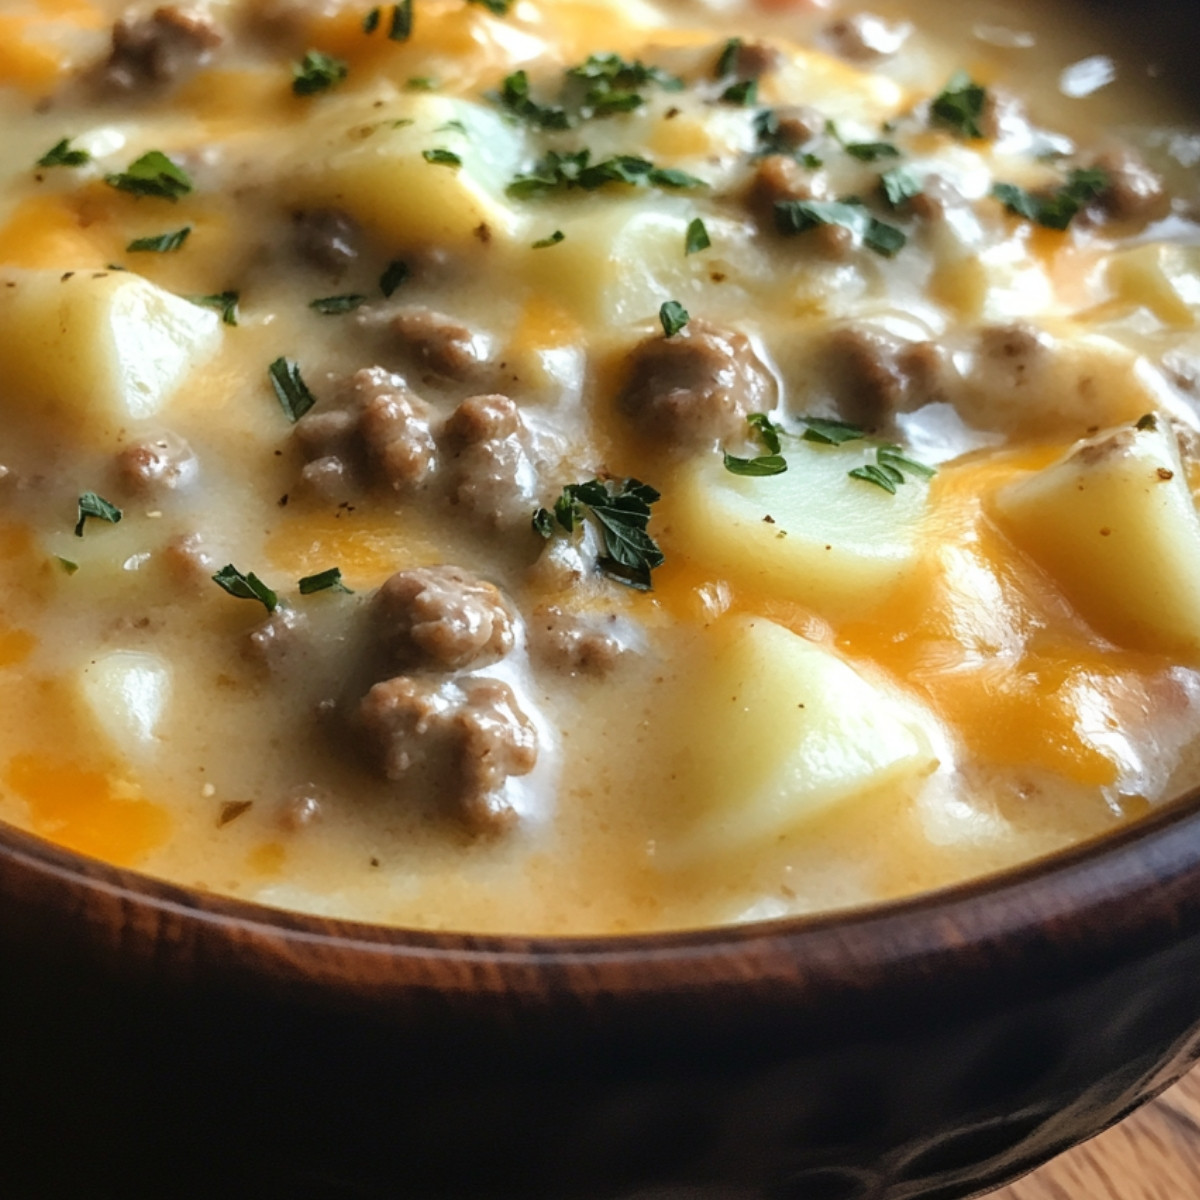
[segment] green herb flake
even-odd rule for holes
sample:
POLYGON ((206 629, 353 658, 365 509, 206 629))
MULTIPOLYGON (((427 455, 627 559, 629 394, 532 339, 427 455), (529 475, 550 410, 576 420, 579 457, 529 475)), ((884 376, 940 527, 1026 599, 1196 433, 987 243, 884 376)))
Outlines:
POLYGON ((415 76, 408 79, 404 85, 407 91, 422 92, 428 92, 436 90, 439 85, 438 81, 432 77, 424 76, 415 76))
POLYGON ((164 253, 177 251, 182 248, 192 231, 192 226, 186 226, 176 231, 155 236, 139 238, 129 243, 126 248, 126 252, 149 252, 164 253))
POLYGON ((1031 192, 1012 184, 998 182, 993 188, 993 195, 1002 202, 1008 211, 1050 229, 1061 231, 1067 229, 1076 215, 1109 186, 1111 181, 1107 172, 1098 168, 1073 169, 1063 184, 1053 191, 1031 192))
POLYGON ((234 291, 226 291, 218 294, 189 296, 185 298, 197 306, 214 309, 220 312, 223 323, 230 326, 238 326, 238 310, 239 294, 234 291))
POLYGON ((36 166, 41 168, 64 167, 76 167, 84 165, 90 162, 92 157, 88 151, 70 147, 70 139, 64 138, 57 143, 48 151, 37 160, 36 166))
POLYGON ((309 308, 323 315, 339 315, 351 312, 367 302, 367 296, 360 294, 346 294, 315 299, 309 302, 309 308))
POLYGON ((186 172, 163 153, 153 149, 137 159, 122 173, 110 174, 105 177, 106 184, 116 189, 139 196, 162 198, 175 202, 182 196, 190 193, 193 189, 192 181, 186 172))
POLYGON ((367 13, 362 22, 362 28, 364 33, 369 36, 375 33, 380 26, 381 18, 381 7, 374 7, 367 13))
POLYGON ((427 163, 456 168, 462 167, 462 158, 457 154, 444 148, 433 148, 422 151, 422 156, 427 163))
POLYGON ((753 413, 746 418, 752 432, 772 454, 778 454, 781 449, 780 427, 774 424, 765 413, 753 413))
POLYGON ((380 289, 385 298, 390 298, 409 277, 411 271, 406 262, 399 260, 393 260, 388 265, 381 276, 379 282, 380 289))
POLYGON ((453 132, 465 135, 468 133, 466 125, 460 120, 456 119, 452 119, 437 127, 433 132, 453 132))
POLYGON ((741 38, 733 37, 725 42, 717 61, 714 73, 714 79, 722 79, 737 73, 738 66, 743 43, 741 38))
POLYGON ((303 380, 298 363, 281 356, 268 367, 268 374, 278 400, 289 420, 295 423, 316 404, 316 399, 303 380))
POLYGON ((848 143, 843 146, 846 153, 862 162, 873 162, 883 159, 900 158, 900 152, 895 145, 885 142, 865 142, 863 143, 848 143))
POLYGON ((468 3, 477 5, 484 8, 493 15, 502 17, 507 16, 514 0, 467 0, 468 3))
POLYGON ((860 204, 847 201, 813 201, 790 200, 776 202, 774 210, 776 226, 781 235, 792 236, 802 234, 821 225, 834 225, 849 229, 859 237, 867 247, 886 257, 892 257, 907 244, 907 236, 899 229, 876 219, 860 204))
POLYGON ((929 479, 936 475, 936 470, 904 455, 900 447, 892 444, 883 444, 876 447, 876 462, 863 465, 848 472, 849 477, 867 482, 894 495, 900 485, 907 483, 906 473, 929 479))
POLYGON ((1158 419, 1156 414, 1152 413, 1147 413, 1138 419, 1135 425, 1135 429, 1139 431, 1154 431, 1158 429, 1158 419))
POLYGON ((877 460, 881 466, 888 467, 903 472, 914 474, 927 479, 932 478, 937 474, 936 469, 905 456, 899 446, 888 444, 878 447, 876 454, 877 460))
POLYGON ((64 557, 56 555, 55 559, 58 563, 63 571, 69 576, 74 575, 79 569, 79 563, 64 557))
POLYGON ((516 177, 507 188, 507 195, 519 199, 529 199, 574 189, 595 190, 611 184, 623 184, 635 187, 652 186, 668 189, 687 189, 707 186, 704 182, 680 170, 656 167, 650 160, 633 155, 620 155, 592 164, 590 152, 587 148, 579 151, 567 152, 550 151, 537 162, 530 173, 516 177))
POLYGON ((541 507, 532 516, 534 531, 545 538, 553 535, 555 523, 567 533, 572 533, 587 519, 593 520, 600 533, 605 552, 596 564, 605 575, 617 582, 637 590, 651 590, 651 572, 665 561, 661 549, 647 531, 652 506, 661 495, 653 488, 632 478, 619 482, 594 479, 584 483, 568 485, 554 503, 553 513, 541 507))
POLYGON ((875 485, 893 495, 897 493, 897 482, 891 474, 874 464, 867 464, 851 470, 847 473, 851 478, 858 479, 875 485))
POLYGON ((232 564, 228 564, 211 577, 224 591, 235 598, 255 600, 263 604, 268 613, 274 613, 279 606, 277 593, 260 580, 254 573, 243 574, 232 564))
POLYGON ((668 300, 661 305, 659 315, 665 337, 670 338, 679 333, 688 323, 690 319, 689 314, 682 304, 674 300, 668 300))
POLYGON ((924 184, 911 169, 904 167, 896 167, 880 175, 880 188, 887 203, 893 208, 898 208, 907 201, 921 194, 924 184))
POLYGON ((865 430, 859 426, 836 419, 815 417, 802 417, 801 419, 806 428, 802 436, 804 440, 826 445, 841 445, 847 442, 864 439, 866 435, 865 430))
POLYGON ((687 228, 685 238, 685 256, 689 256, 707 249, 711 247, 711 241, 703 219, 697 217, 690 222, 687 228))
POLYGON ((348 594, 355 594, 343 583, 340 568, 334 567, 319 573, 301 578, 298 584, 300 595, 308 595, 329 590, 333 590, 348 594))
POLYGON ((769 477, 785 473, 789 466, 783 456, 776 454, 761 456, 751 459, 738 458, 725 451, 723 458, 725 469, 735 475, 747 477, 769 477))
POLYGON ((548 248, 561 243, 565 240, 565 234, 560 230, 556 230, 550 235, 532 243, 532 249, 541 249, 548 248))
POLYGON ((543 105, 533 100, 527 72, 519 70, 504 78, 498 98, 501 104, 508 112, 534 126, 546 129, 569 129, 572 120, 564 107, 554 105, 543 105))
POLYGON ((349 66, 345 61, 316 50, 309 50, 301 61, 293 66, 292 92, 299 96, 311 96, 328 90, 340 83, 348 76, 349 66))
POLYGON ((758 89, 757 81, 752 79, 738 81, 730 85, 723 90, 720 96, 722 102, 737 106, 752 107, 757 103, 758 89))
POLYGON ((389 40, 400 42, 407 41, 411 36, 413 28, 413 0, 402 0, 402 2, 393 6, 388 32, 389 40))
POLYGON ((74 528, 75 537, 83 538, 86 521, 90 518, 97 519, 114 525, 122 521, 123 513, 121 509, 96 493, 89 491, 81 494, 78 499, 77 514, 77 522, 74 528))
POLYGON ((981 122, 988 99, 986 89, 973 81, 965 71, 959 71, 953 75, 941 93, 931 101, 931 115, 935 122, 949 129, 964 138, 979 139, 984 137, 981 122))

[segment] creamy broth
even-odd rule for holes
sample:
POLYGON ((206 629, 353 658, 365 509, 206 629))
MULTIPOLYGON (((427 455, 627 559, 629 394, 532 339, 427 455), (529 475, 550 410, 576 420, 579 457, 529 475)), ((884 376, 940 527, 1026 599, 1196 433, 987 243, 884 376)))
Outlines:
POLYGON ((1139 817, 1187 783, 1200 721, 1200 523, 1196 515, 1200 284, 1195 127, 1151 74, 1070 8, 1029 3, 828 5, 527 0, 504 4, 212 3, 191 9, 32 0, 5 5, 0 97, 7 149, 0 193, 0 565, 0 818, 78 851, 180 883, 295 910, 427 928, 554 933, 669 929, 825 910, 912 894, 1038 857, 1139 817))

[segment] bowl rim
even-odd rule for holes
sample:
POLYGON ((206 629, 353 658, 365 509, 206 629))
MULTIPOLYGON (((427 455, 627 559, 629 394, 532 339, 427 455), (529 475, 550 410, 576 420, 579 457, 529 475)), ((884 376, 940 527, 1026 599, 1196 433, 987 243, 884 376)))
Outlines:
MULTIPOLYGON (((864 965, 881 972, 927 965, 931 958, 961 958, 965 948, 1041 940, 1040 965, 1127 957, 1134 946, 1141 955, 1200 929, 1200 791, 1199 785, 1144 816, 1098 836, 1012 867, 912 896, 836 910, 736 924, 624 934, 538 935, 429 930, 317 916, 181 886, 86 856, 0 821, 0 896, 11 919, 13 899, 31 901, 38 912, 112 927, 115 913, 125 922, 124 939, 154 943, 164 927, 188 928, 206 942, 241 940, 252 962, 265 950, 295 978, 343 976, 346 958, 415 968, 456 963, 502 970, 490 983, 476 972, 458 981, 439 974, 435 986, 477 991, 481 984, 507 992, 537 985, 538 968, 551 964, 585 972, 610 966, 619 969, 618 990, 642 992, 697 968, 708 983, 796 979, 799 962, 806 980, 864 965), (128 927, 132 911, 149 918, 128 927), (1093 936, 1079 937, 1081 920, 1093 936)), ((430 981, 399 969, 391 985, 430 981)), ((978 954, 974 974, 988 974, 978 954)))

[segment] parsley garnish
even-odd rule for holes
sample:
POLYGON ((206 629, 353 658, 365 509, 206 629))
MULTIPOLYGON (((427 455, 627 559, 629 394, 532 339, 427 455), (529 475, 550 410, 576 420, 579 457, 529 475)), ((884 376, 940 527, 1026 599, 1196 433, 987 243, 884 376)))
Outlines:
POLYGON ((498 16, 506 16, 510 10, 513 0, 466 0, 471 4, 476 4, 483 7, 492 14, 498 16))
POLYGON ((738 81, 725 88, 720 97, 722 102, 745 107, 750 107, 755 105, 757 101, 757 81, 752 79, 738 81))
POLYGON ((1135 425, 1135 429, 1139 431, 1153 431, 1158 429, 1158 420, 1156 414, 1152 413, 1147 413, 1138 419, 1135 425))
POLYGON ((1065 230, 1077 214, 1109 186, 1111 180, 1106 172, 1101 168, 1073 169, 1064 184, 1052 192, 1030 192, 1013 184, 998 183, 993 186, 993 194, 1012 213, 1054 230, 1065 230))
POLYGON ((111 524, 119 523, 123 515, 122 510, 94 492, 89 491, 81 494, 78 499, 77 522, 74 528, 75 536, 83 538, 85 524, 88 518, 95 518, 111 524))
POLYGON ((366 15, 363 20, 362 25, 363 32, 369 36, 376 32, 379 27, 381 19, 381 7, 373 7, 366 15))
POLYGON ((165 253, 179 250, 187 240, 192 230, 192 226, 186 226, 176 231, 159 235, 140 238, 129 243, 126 248, 127 252, 152 252, 165 253))
POLYGON ((410 270, 406 262, 399 260, 393 260, 386 268, 380 278, 379 283, 380 289, 385 298, 390 298, 393 294, 409 277, 410 270))
POLYGON ((299 64, 294 64, 292 90, 297 96, 309 96, 328 90, 344 80, 349 72, 348 63, 317 50, 309 50, 299 64))
POLYGON ((752 477, 767 477, 785 473, 789 467, 781 452, 780 430, 765 413, 755 413, 746 418, 751 430, 769 453, 750 459, 738 458, 725 451, 723 456, 725 469, 736 475, 752 477))
POLYGON ((622 482, 594 480, 565 487, 553 507, 553 512, 539 508, 533 515, 532 526, 539 535, 547 539, 554 534, 555 523, 569 534, 590 517, 599 529, 605 552, 596 563, 604 574, 615 581, 638 590, 648 591, 651 587, 651 571, 663 563, 664 557, 660 548, 647 531, 651 505, 661 497, 655 489, 632 478, 622 482))
POLYGON ((747 423, 769 451, 774 454, 778 454, 781 449, 780 428, 774 424, 766 414, 760 413, 754 413, 747 416, 747 423))
POLYGON ((413 91, 433 91, 439 86, 437 80, 431 77, 425 76, 415 76, 408 79, 405 84, 406 90, 413 91))
POLYGON ((277 593, 265 584, 253 573, 243 574, 232 564, 227 564, 211 578, 226 592, 235 598, 256 600, 263 604, 269 613, 274 613, 279 605, 277 593))
POLYGON ((406 41, 411 37, 413 26, 413 0, 403 0, 400 4, 394 5, 388 32, 388 38, 393 41, 406 41))
POLYGON ((536 249, 547 248, 558 244, 565 240, 565 234, 560 230, 556 230, 552 234, 533 243, 531 248, 536 249))
POLYGON ((303 380, 297 363, 284 357, 280 357, 272 363, 268 369, 269 377, 280 404, 290 421, 295 423, 315 405, 316 399, 303 380))
POLYGON ((422 156, 428 163, 456 168, 461 167, 463 159, 458 154, 443 148, 435 148, 422 151, 422 156))
POLYGON ((692 220, 688 225, 685 237, 685 257, 711 247, 711 241, 705 225, 702 219, 697 217, 692 220))
POLYGON ((68 576, 73 575, 79 570, 79 563, 61 556, 56 555, 55 558, 63 570, 68 576))
POLYGON ((301 578, 298 583, 300 595, 308 595, 327 590, 334 590, 349 594, 354 594, 352 590, 345 586, 342 580, 342 574, 339 568, 335 567, 319 573, 301 578))
POLYGON ((232 290, 220 293, 200 296, 190 296, 186 297, 190 302, 199 306, 215 309, 221 313, 222 321, 227 325, 234 326, 238 324, 238 313, 237 308, 240 295, 232 290))
POLYGON ((965 71, 959 71, 953 75, 943 90, 931 103, 931 113, 935 121, 965 138, 980 139, 984 136, 980 123, 987 103, 987 90, 973 81, 965 71))
POLYGON ((923 184, 913 171, 906 167, 896 167, 880 175, 880 187, 887 202, 893 208, 898 207, 906 201, 920 195, 923 189, 923 184))
POLYGON ((674 300, 668 300, 661 305, 659 315, 665 337, 669 338, 677 334, 688 324, 690 317, 683 305, 674 300))
POLYGON ((815 201, 789 200, 776 202, 774 210, 776 227, 781 234, 792 236, 801 234, 820 225, 836 225, 849 229, 860 237, 867 247, 886 257, 892 257, 907 243, 907 236, 899 229, 880 221, 868 213, 862 205, 843 201, 815 201))
POLYGON ((309 307, 322 315, 338 315, 350 312, 358 308, 367 301, 367 296, 360 294, 347 294, 320 298, 310 301, 309 307))
POLYGON ((802 436, 804 440, 827 445, 841 445, 847 442, 866 438, 865 430, 856 425, 832 418, 802 417, 801 419, 806 428, 802 436))
POLYGON ((673 189, 685 189, 708 186, 701 180, 677 169, 655 167, 651 161, 637 156, 621 155, 592 164, 589 149, 573 152, 549 151, 535 166, 532 173, 516 177, 507 189, 507 194, 515 198, 524 199, 577 188, 595 190, 612 183, 673 189))
POLYGON ((757 156, 780 154, 792 157, 809 169, 818 169, 823 165, 823 161, 818 155, 810 153, 799 153, 786 141, 781 132, 778 114, 775 110, 765 109, 756 113, 753 123, 758 143, 757 156))
POLYGON ((104 180, 112 187, 135 195, 162 198, 175 202, 193 190, 193 183, 185 171, 159 150, 151 150, 130 165, 125 172, 107 175, 104 180))
POLYGON ((733 37, 726 41, 718 58, 714 73, 714 78, 721 79, 733 74, 737 71, 741 48, 743 44, 741 38, 733 37))
POLYGON ((48 168, 60 166, 67 167, 75 167, 84 165, 91 161, 91 154, 84 149, 71 148, 70 139, 65 138, 57 143, 38 160, 36 166, 44 168, 48 168))
POLYGON ((866 162, 872 162, 887 158, 895 158, 900 157, 900 152, 895 145, 885 142, 864 142, 862 143, 847 143, 842 145, 845 152, 858 160, 866 162))
POLYGON ((542 105, 532 99, 528 76, 525 70, 518 70, 505 78, 498 98, 503 106, 512 114, 538 127, 548 129, 568 129, 571 123, 569 115, 564 108, 554 105, 542 105))
POLYGON ((905 471, 927 479, 935 476, 936 470, 905 456, 898 445, 880 445, 876 450, 876 463, 863 465, 848 472, 849 477, 871 483, 894 495, 898 486, 906 483, 905 471))

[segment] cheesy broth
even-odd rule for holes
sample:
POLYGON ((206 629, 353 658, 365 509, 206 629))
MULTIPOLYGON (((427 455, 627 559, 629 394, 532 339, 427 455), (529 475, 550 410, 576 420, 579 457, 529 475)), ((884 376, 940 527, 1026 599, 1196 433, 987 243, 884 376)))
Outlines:
POLYGON ((1147 811, 1186 783, 1200 716, 1200 524, 1195 513, 1200 245, 1195 222, 1197 135, 1140 67, 1110 57, 1113 41, 1035 3, 854 5, 588 0, 213 3, 128 10, 100 0, 9 0, 0 16, 0 102, 6 147, 0 195, 0 818, 84 853, 181 883, 288 908, 402 925, 483 931, 620 932, 747 920, 883 900, 983 874, 1094 836, 1147 811))

